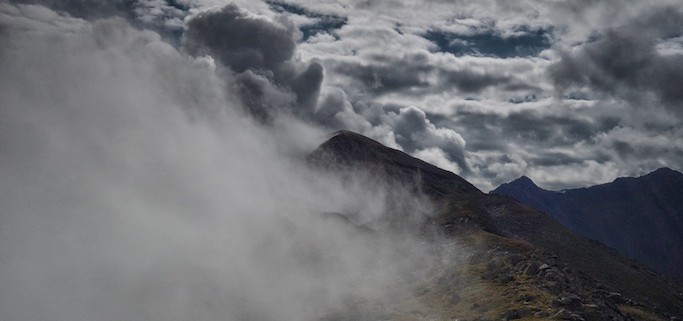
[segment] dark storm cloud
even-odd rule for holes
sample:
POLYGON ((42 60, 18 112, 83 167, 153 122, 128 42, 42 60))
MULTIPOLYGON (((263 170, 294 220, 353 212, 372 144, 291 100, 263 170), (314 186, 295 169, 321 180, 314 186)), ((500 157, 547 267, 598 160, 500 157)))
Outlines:
POLYGON ((234 5, 228 5, 217 11, 202 12, 188 21, 183 39, 183 47, 194 55, 210 55, 238 73, 249 69, 277 71, 283 63, 291 59, 296 47, 293 36, 293 25, 273 22, 265 19, 251 16, 246 12, 234 5))
POLYGON ((676 67, 683 65, 683 54, 663 55, 656 48, 658 43, 682 35, 683 9, 679 6, 658 8, 618 28, 610 28, 598 35, 595 40, 584 45, 575 52, 564 53, 559 61, 549 69, 553 80, 557 86, 565 91, 574 87, 585 87, 639 104, 655 103, 659 102, 673 109, 679 110, 683 101, 683 92, 679 89, 683 81, 683 69, 676 67), (651 94, 655 97, 655 101, 649 100, 651 94))
POLYGON ((302 115, 309 113, 315 107, 323 78, 323 67, 316 62, 305 64, 294 58, 296 47, 294 37, 296 30, 294 25, 285 19, 275 21, 264 17, 255 16, 231 4, 219 10, 202 12, 190 19, 187 23, 182 42, 184 49, 194 56, 210 55, 223 65, 237 73, 236 79, 241 90, 243 102, 258 119, 269 120, 274 113, 286 111, 302 115))

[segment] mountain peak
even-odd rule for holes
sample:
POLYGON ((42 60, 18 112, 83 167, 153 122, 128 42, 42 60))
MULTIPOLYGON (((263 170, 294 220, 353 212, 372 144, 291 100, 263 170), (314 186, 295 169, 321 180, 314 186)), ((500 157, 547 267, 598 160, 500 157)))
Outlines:
POLYGON ((647 176, 653 175, 660 176, 680 175, 683 175, 683 173, 677 171, 667 167, 662 167, 646 175, 647 176))
POLYGON ((541 188, 536 185, 528 176, 522 176, 508 183, 504 183, 489 193, 494 194, 506 194, 506 191, 517 190, 526 190, 530 191, 535 190, 541 190, 541 188))
POLYGON ((538 188, 538 186, 528 177, 524 175, 519 178, 511 182, 510 184, 525 186, 530 187, 534 187, 538 188))
POLYGON ((481 193, 478 189, 464 179, 457 175, 409 155, 399 150, 388 147, 374 140, 357 133, 345 130, 341 130, 331 134, 329 139, 323 143, 307 157, 313 162, 324 165, 330 165, 362 168, 367 169, 380 169, 391 178, 397 178, 407 181, 414 181, 418 176, 424 186, 429 186, 427 193, 433 196, 440 197, 456 192, 473 193, 481 193))
POLYGON ((326 142, 333 141, 343 141, 359 143, 374 145, 378 145, 383 146, 382 144, 370 138, 354 132, 347 130, 340 130, 331 134, 326 142))

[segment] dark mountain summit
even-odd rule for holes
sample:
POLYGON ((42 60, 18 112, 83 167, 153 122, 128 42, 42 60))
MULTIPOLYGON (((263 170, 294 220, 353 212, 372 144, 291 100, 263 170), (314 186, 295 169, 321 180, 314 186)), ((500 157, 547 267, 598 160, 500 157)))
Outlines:
MULTIPOLYGON (((460 244, 474 252, 470 261, 466 266, 453 265, 444 259, 440 266, 432 267, 431 278, 413 286, 420 289, 409 299, 395 302, 392 311, 409 311, 407 315, 387 316, 383 314, 375 317, 386 319, 428 319, 501 319, 630 320, 663 320, 683 316, 683 287, 675 281, 665 278, 634 261, 620 255, 612 249, 573 233, 548 215, 506 196, 484 194, 458 175, 441 169, 363 136, 347 131, 341 131, 334 134, 308 157, 309 161, 317 167, 329 171, 345 173, 370 173, 373 179, 385 180, 390 184, 408 185, 416 193, 427 194, 434 204, 434 219, 422 221, 432 227, 420 231, 436 231, 441 237, 427 238, 427 242, 436 242, 435 247, 439 248, 448 244, 460 244)), ((538 189, 529 178, 524 178, 510 185, 524 190, 538 189)))
POLYGON ((417 178, 420 183, 418 187, 426 194, 433 197, 442 197, 448 194, 456 193, 471 194, 483 194, 475 186, 453 173, 442 169, 411 156, 401 151, 387 147, 376 141, 353 132, 341 130, 335 133, 308 157, 313 162, 346 166, 353 166, 360 167, 366 170, 379 171, 384 175, 402 181, 413 181, 417 178))
POLYGON ((601 242, 616 249, 623 254, 636 259, 662 273, 678 278, 683 280, 683 221, 683 174, 667 168, 661 168, 647 175, 636 178, 629 177, 617 179, 610 183, 584 188, 566 190, 559 192, 545 190, 538 187, 526 177, 522 177, 510 183, 504 184, 491 192, 492 194, 507 195, 545 212, 576 233, 601 242))

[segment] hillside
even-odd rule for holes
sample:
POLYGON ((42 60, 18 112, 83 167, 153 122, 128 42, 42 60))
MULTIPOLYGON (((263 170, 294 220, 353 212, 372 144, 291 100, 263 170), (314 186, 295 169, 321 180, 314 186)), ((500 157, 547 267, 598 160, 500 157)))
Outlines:
POLYGON ((342 312, 330 316, 330 320, 372 319, 395 320, 451 320, 456 318, 462 320, 514 319, 541 320, 550 318, 572 320, 664 320, 683 316, 683 287, 678 283, 664 277, 600 244, 575 234, 544 213, 505 196, 485 194, 460 177, 355 133, 343 131, 335 134, 307 158, 315 167, 334 172, 365 171, 377 179, 383 179, 392 184, 412 185, 416 193, 424 192, 433 202, 437 211, 433 219, 426 220, 422 229, 426 242, 433 242, 435 247, 463 246, 472 252, 464 265, 446 256, 430 268, 430 277, 410 284, 411 294, 379 305, 365 304, 354 306, 355 311, 366 311, 351 317, 342 312))
POLYGON ((584 188, 566 190, 559 192, 545 190, 537 186, 526 176, 509 183, 503 184, 490 194, 507 195, 547 213, 572 231, 588 238, 596 240, 616 249, 622 254, 640 261, 659 272, 679 279, 683 279, 683 230, 683 174, 667 168, 663 168, 638 178, 619 178, 610 183, 584 188))

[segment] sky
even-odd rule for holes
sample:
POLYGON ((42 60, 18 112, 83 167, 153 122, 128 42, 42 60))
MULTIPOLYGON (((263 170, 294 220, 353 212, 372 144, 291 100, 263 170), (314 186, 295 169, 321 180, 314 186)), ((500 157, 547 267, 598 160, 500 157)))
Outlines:
POLYGON ((679 170, 683 168, 682 92, 683 30, 680 23, 683 13, 680 1, 414 1, 305 1, 131 0, 107 1, 85 0, 53 1, 22 0, 18 2, 43 5, 57 12, 91 21, 114 16, 121 17, 136 28, 158 33, 164 42, 189 56, 206 58, 232 72, 239 99, 253 116, 266 123, 284 113, 326 132, 342 129, 355 131, 459 174, 485 191, 526 174, 544 188, 559 189, 588 186, 608 182, 620 176, 639 176, 664 166, 679 170))
POLYGON ((663 166, 683 170, 683 91, 678 89, 683 82, 683 7, 679 1, 395 1, 117 0, 0 0, 0 279, 0 320, 315 320, 336 309, 344 309, 349 297, 381 297, 407 277, 418 278, 435 251, 440 261, 467 258, 468 250, 443 245, 428 251, 409 229, 434 212, 430 201, 398 185, 388 185, 363 172, 343 173, 343 177, 311 169, 302 159, 337 129, 353 130, 463 176, 485 192, 525 174, 545 188, 560 189, 608 182, 619 176, 641 175, 663 166), (352 226, 359 223, 385 232, 396 219, 401 230, 370 237, 352 226), (353 224, 324 216, 320 213, 345 213, 353 224))

